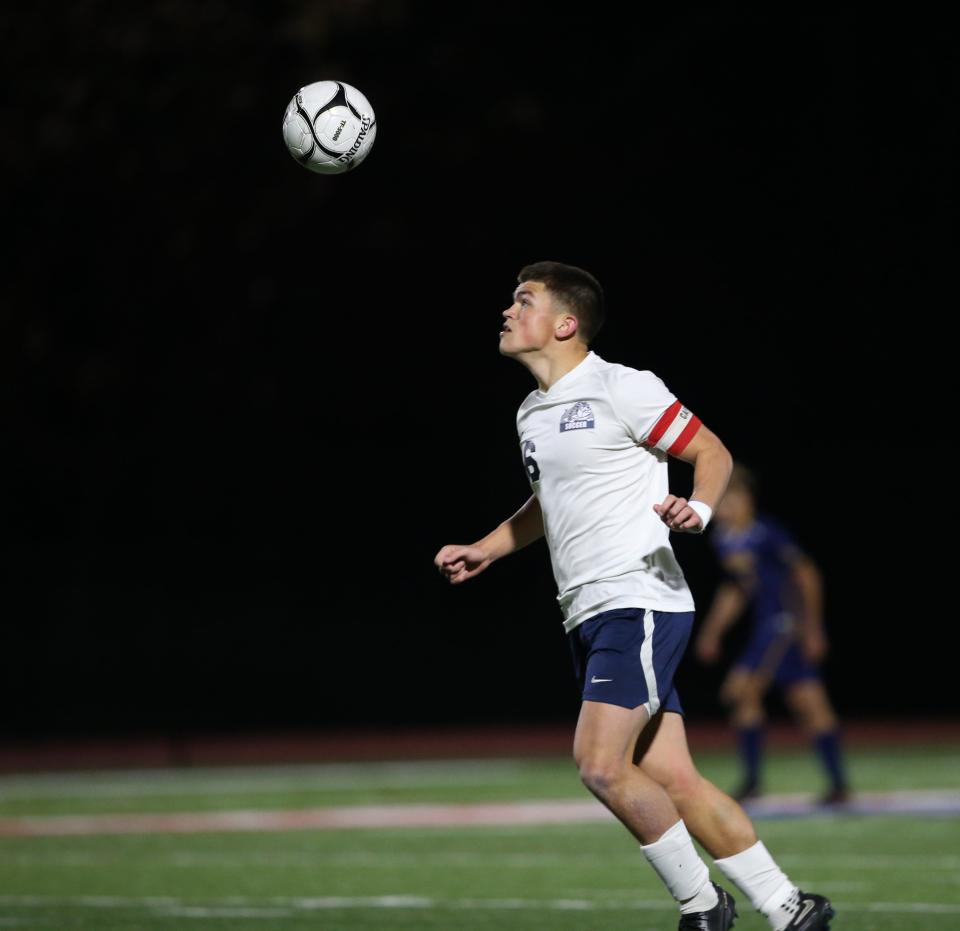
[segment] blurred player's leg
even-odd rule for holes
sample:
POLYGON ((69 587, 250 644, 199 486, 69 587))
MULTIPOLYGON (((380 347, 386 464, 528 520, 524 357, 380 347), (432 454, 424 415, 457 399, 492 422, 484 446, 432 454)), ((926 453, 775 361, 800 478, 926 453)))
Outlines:
POLYGON ((735 667, 728 676, 721 690, 721 699, 731 707, 731 722, 737 733, 739 755, 742 767, 742 777, 740 785, 732 794, 738 801, 755 797, 761 793, 763 755, 765 747, 766 723, 763 698, 768 682, 753 671, 742 667, 735 667))
POLYGON ((823 684, 819 679, 809 679, 792 684, 785 692, 786 701, 801 725, 811 737, 815 750, 830 781, 829 789, 822 799, 823 803, 835 804, 847 801, 849 797, 849 789, 846 777, 837 719, 823 684))

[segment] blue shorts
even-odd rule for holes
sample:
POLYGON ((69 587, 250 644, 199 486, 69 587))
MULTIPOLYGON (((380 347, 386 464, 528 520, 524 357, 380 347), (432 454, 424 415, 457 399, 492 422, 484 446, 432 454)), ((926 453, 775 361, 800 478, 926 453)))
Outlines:
POLYGON ((797 639, 798 623, 792 612, 782 611, 776 614, 755 617, 753 630, 743 651, 735 664, 736 668, 745 669, 780 687, 788 687, 796 682, 819 679, 818 668, 807 660, 797 639))
POLYGON ((614 704, 630 709, 645 705, 650 718, 660 710, 684 713, 672 681, 688 642, 694 621, 694 612, 669 612, 630 607, 604 611, 584 621, 568 634, 575 670, 583 700, 614 704))
POLYGON ((799 644, 790 633, 773 636, 752 637, 736 662, 734 667, 749 670, 781 688, 786 688, 798 682, 819 679, 818 668, 807 660, 799 644))

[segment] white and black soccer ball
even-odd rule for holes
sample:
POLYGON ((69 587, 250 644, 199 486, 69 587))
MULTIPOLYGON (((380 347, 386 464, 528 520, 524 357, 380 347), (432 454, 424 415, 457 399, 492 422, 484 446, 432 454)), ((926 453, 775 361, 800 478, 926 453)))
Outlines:
POLYGON ((348 171, 359 165, 370 153, 376 134, 376 120, 374 112, 367 98, 353 86, 340 81, 320 81, 302 87, 291 100, 284 114, 282 130, 285 143, 292 156, 301 164, 312 171, 325 174, 336 174, 348 171))

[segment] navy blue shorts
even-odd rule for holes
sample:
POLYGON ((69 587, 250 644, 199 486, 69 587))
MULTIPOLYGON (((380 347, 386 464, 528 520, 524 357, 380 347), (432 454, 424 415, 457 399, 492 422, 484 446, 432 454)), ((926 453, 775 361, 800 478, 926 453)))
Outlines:
POLYGON ((796 683, 804 681, 817 680, 819 676, 818 668, 807 659, 800 645, 790 633, 773 636, 753 636, 736 662, 735 667, 749 670, 781 688, 787 688, 796 683))
POLYGON ((593 616, 568 633, 575 671, 584 700, 613 704, 632 709, 644 704, 651 718, 659 709, 683 713, 673 679, 688 642, 694 621, 694 612, 669 612, 640 608, 616 608, 593 616))

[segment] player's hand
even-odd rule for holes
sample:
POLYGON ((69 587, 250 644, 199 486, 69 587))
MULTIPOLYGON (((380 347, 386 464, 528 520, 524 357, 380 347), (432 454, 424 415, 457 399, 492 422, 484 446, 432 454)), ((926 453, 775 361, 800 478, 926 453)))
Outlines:
POLYGON ((715 663, 720 659, 721 655, 720 642, 718 638, 710 636, 699 636, 695 642, 694 649, 695 654, 698 660, 707 665, 715 663))
POLYGON ((690 508, 685 498, 667 495, 662 504, 653 506, 654 511, 658 514, 663 522, 673 531, 691 533, 702 533, 704 529, 701 518, 694 509, 690 508))
POLYGON ((485 551, 479 546, 463 545, 445 545, 435 556, 434 562, 441 574, 445 576, 451 584, 458 584, 471 578, 483 571, 490 565, 491 560, 485 551))
POLYGON ((828 642, 825 635, 821 629, 805 630, 801 637, 801 647, 806 658, 810 662, 814 664, 819 664, 825 659, 829 648, 828 642))

